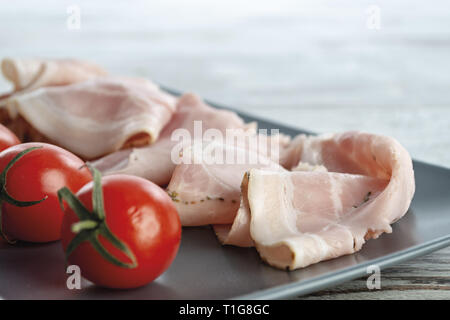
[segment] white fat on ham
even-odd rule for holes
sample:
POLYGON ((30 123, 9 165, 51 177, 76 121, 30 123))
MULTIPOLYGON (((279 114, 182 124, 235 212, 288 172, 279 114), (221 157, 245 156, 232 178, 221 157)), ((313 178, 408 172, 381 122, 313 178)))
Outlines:
POLYGON ((278 164, 256 150, 248 148, 247 144, 241 145, 222 144, 211 142, 197 148, 193 146, 183 149, 183 156, 189 154, 188 161, 178 164, 166 189, 172 198, 179 214, 182 226, 195 226, 213 224, 232 224, 240 204, 240 186, 244 173, 253 168, 264 168, 265 170, 284 171, 278 164), (227 161, 227 155, 229 159, 234 161, 227 161))
POLYGON ((263 260, 274 267, 291 270, 304 267, 322 261, 353 253, 361 249, 366 240, 378 237, 382 232, 392 233, 391 224, 399 219, 407 212, 415 190, 414 174, 411 159, 407 151, 394 139, 382 136, 358 132, 344 133, 314 137, 300 136, 293 140, 289 155, 301 162, 308 163, 313 170, 317 166, 323 166, 328 170, 280 172, 271 172, 255 169, 250 170, 245 176, 242 185, 241 204, 233 224, 214 227, 221 243, 241 246, 255 246, 263 260))
POLYGON ((255 123, 250 123, 246 124, 236 113, 226 110, 221 110, 213 108, 203 102, 201 98, 196 95, 191 93, 187 93, 180 97, 177 106, 177 110, 170 121, 161 133, 160 138, 153 144, 146 147, 123 150, 116 152, 92 162, 92 165, 98 169, 104 174, 114 174, 119 173, 135 175, 145 178, 159 185, 167 185, 177 164, 172 159, 171 155, 173 150, 181 142, 176 139, 172 139, 172 133, 177 129, 184 129, 193 137, 195 136, 194 131, 195 121, 201 121, 201 128, 203 132, 211 128, 225 134, 226 129, 241 129, 245 132, 249 131, 256 132, 256 127, 255 123))
POLYGON ((310 171, 323 172, 327 172, 328 170, 325 166, 321 165, 312 165, 306 162, 299 162, 298 165, 292 168, 291 171, 310 171))
POLYGON ((45 87, 10 98, 7 103, 7 108, 12 119, 22 117, 29 125, 40 133, 51 142, 71 151, 86 159, 93 159, 118 150, 125 146, 132 145, 144 145, 156 141, 162 128, 167 124, 175 111, 176 105, 176 98, 160 90, 158 86, 145 79, 135 78, 103 77, 65 86, 45 87))

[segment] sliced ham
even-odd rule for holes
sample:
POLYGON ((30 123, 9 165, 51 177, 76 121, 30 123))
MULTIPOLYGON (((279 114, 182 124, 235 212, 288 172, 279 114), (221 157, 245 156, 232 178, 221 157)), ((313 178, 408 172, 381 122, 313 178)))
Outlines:
POLYGON ((167 189, 175 204, 183 226, 193 226, 213 224, 229 224, 233 222, 240 202, 240 186, 244 173, 252 168, 264 168, 265 170, 284 171, 284 169, 266 155, 255 150, 249 149, 247 145, 221 144, 213 142, 208 144, 204 143, 201 148, 191 147, 183 150, 183 154, 190 153, 189 162, 179 164, 175 169, 167 189))
MULTIPOLYGON (((103 77, 65 86, 45 87, 10 98, 7 103, 7 107, 10 117, 19 121, 24 120, 34 130, 47 140, 71 151, 86 159, 93 159, 129 146, 144 145, 154 142, 158 137, 161 130, 167 124, 175 110, 176 104, 176 98, 160 90, 158 86, 145 79, 133 78, 103 77)), ((33 135, 32 140, 41 140, 39 136, 33 135)))
POLYGON ((9 80, 14 86, 14 91, 29 90, 35 89, 40 87, 51 86, 66 85, 87 80, 92 78, 106 75, 106 71, 94 64, 84 61, 72 59, 21 59, 7 58, 2 60, 1 67, 2 72, 5 78, 9 80))
POLYGON ((242 185, 241 204, 233 224, 214 227, 220 240, 226 244, 241 246, 255 246, 263 260, 278 268, 291 269, 301 268, 325 260, 356 252, 361 249, 366 240, 377 237, 384 232, 390 233, 392 229, 390 225, 402 217, 409 208, 415 189, 414 175, 411 158, 405 149, 395 140, 387 137, 357 132, 345 133, 315 137, 299 136, 292 143, 289 153, 298 163, 291 163, 292 167, 297 167, 299 163, 308 164, 311 169, 324 166, 327 170, 280 172, 274 172, 252 169, 245 176, 242 185))
POLYGON ((92 162, 92 165, 98 169, 104 174, 110 174, 121 173, 134 175, 142 177, 160 185, 167 185, 177 164, 172 161, 171 155, 180 141, 176 139, 172 139, 172 133, 177 129, 184 129, 194 138, 195 121, 201 121, 200 125, 203 132, 208 129, 213 128, 222 133, 225 133, 226 129, 241 129, 245 132, 249 130, 255 131, 255 123, 246 124, 238 115, 231 111, 215 109, 206 104, 195 94, 188 93, 183 95, 179 100, 177 106, 177 111, 162 132, 158 141, 150 146, 119 151, 92 162))
POLYGON ((40 87, 66 85, 84 81, 94 78, 106 76, 107 72, 97 65, 84 61, 73 59, 30 59, 6 58, 1 61, 1 70, 4 78, 12 83, 13 87, 12 91, 0 95, 0 122, 8 127, 16 133, 20 139, 26 141, 29 135, 41 138, 37 140, 43 140, 39 132, 33 130, 23 118, 16 118, 12 119, 6 107, 7 102, 12 98, 40 87))

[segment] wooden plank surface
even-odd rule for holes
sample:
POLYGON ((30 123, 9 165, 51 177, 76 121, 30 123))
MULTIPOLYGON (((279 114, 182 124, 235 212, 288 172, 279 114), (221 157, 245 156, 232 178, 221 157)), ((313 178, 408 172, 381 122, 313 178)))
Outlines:
POLYGON ((300 297, 300 299, 312 300, 323 299, 327 300, 346 299, 446 299, 450 299, 450 248, 446 248, 432 253, 381 271, 381 290, 374 289, 370 290, 367 287, 367 277, 362 278, 342 284, 342 285, 315 293, 305 297, 300 297))
MULTIPOLYGON (((281 122, 319 132, 359 129, 389 135, 398 139, 415 158, 450 167, 450 21, 448 17, 450 2, 443 0, 433 1, 433 5, 420 0, 342 1, 273 1, 265 0, 250 2, 231 0, 225 2, 168 0, 164 1, 74 1, 44 0, 39 2, 17 0, 2 2, 0 12, 0 57, 8 56, 77 57, 91 60, 102 65, 113 73, 144 76, 178 89, 194 91, 212 100, 281 122), (80 10, 80 29, 70 29, 67 24, 73 4, 80 10), (368 28, 369 13, 374 4, 380 11, 380 29, 368 28)), ((310 295, 308 299, 366 298, 375 299, 400 298, 449 298, 449 248, 382 271, 382 291, 369 291, 365 286, 365 279, 352 281, 338 287, 310 295)), ((0 83, 0 87, 7 88, 7 83, 0 83)))

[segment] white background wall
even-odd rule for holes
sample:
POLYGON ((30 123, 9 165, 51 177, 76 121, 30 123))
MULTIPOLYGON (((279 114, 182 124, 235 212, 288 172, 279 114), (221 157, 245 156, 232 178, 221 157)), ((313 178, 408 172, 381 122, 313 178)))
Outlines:
MULTIPOLYGON (((113 73, 144 76, 177 89, 194 91, 214 101, 243 109, 261 116, 319 132, 359 129, 394 136, 406 146, 414 157, 450 167, 450 2, 445 0, 425 1, 415 0, 379 1, 337 0, 313 1, 260 0, 194 1, 171 0, 161 1, 66 1, 62 0, 44 1, 0 0, 0 57, 9 56, 73 57, 89 59, 102 65, 113 73), (80 30, 69 30, 67 8, 75 4, 81 11, 80 30), (380 10, 381 23, 379 30, 367 28, 368 7, 375 4, 380 10)), ((6 83, 1 82, 0 87, 6 89, 6 83)))

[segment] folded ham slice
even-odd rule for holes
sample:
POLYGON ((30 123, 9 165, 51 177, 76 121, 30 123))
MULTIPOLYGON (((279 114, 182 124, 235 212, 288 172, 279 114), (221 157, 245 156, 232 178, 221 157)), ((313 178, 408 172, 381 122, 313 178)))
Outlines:
POLYGON ((104 174, 112 174, 119 173, 135 175, 145 178, 159 185, 167 185, 177 164, 172 161, 171 153, 180 141, 172 138, 172 133, 177 129, 186 129, 188 133, 194 137, 195 121, 201 121, 200 125, 203 132, 212 127, 222 133, 227 129, 238 129, 255 131, 256 128, 254 123, 246 124, 238 115, 231 111, 215 109, 206 104, 195 94, 188 93, 183 95, 179 100, 177 106, 177 111, 174 115, 169 123, 161 133, 160 137, 156 143, 146 147, 129 149, 116 152, 92 162, 92 165, 98 169, 104 174))
POLYGON ((276 267, 291 269, 301 268, 317 262, 353 253, 361 249, 366 240, 377 237, 384 232, 390 233, 392 229, 390 224, 401 218, 408 209, 415 190, 414 174, 410 157, 406 150, 395 140, 387 137, 357 132, 348 132, 339 134, 315 137, 299 136, 294 140, 288 153, 306 168, 324 167, 328 170, 274 172, 252 169, 245 175, 242 185, 241 204, 233 224, 214 227, 220 240, 226 244, 241 246, 255 246, 263 260, 276 267))
POLYGON ((2 60, 1 67, 2 72, 5 78, 12 82, 14 86, 14 91, 30 90, 46 86, 51 86, 66 85, 87 80, 96 77, 106 75, 106 71, 94 64, 84 61, 72 59, 19 59, 7 58, 2 60))
MULTIPOLYGON (((158 86, 145 79, 135 78, 103 77, 65 86, 45 87, 12 97, 7 102, 7 109, 11 118, 19 121, 23 119, 33 130, 38 132, 48 141, 65 148, 86 159, 93 159, 129 146, 144 145, 154 142, 158 137, 161 130, 167 124, 175 110, 176 104, 176 98, 160 90, 158 86)), ((30 139, 42 141, 42 137, 34 135, 30 139)))
POLYGON ((212 142, 208 143, 203 142, 203 146, 199 148, 191 147, 183 148, 183 154, 190 153, 189 163, 180 163, 175 169, 167 189, 175 204, 183 226, 193 226, 213 224, 229 224, 233 222, 240 203, 240 186, 244 173, 253 168, 262 168, 266 170, 281 171, 286 171, 264 153, 258 153, 258 149, 249 149, 247 145, 224 144, 212 142), (217 159, 207 156, 210 154, 219 155, 217 159), (227 163, 227 155, 230 156, 227 163))

